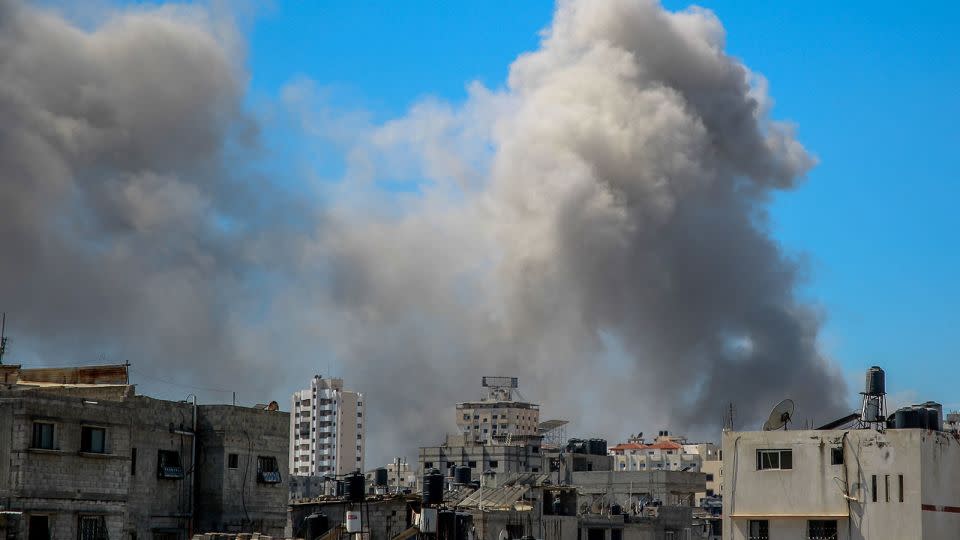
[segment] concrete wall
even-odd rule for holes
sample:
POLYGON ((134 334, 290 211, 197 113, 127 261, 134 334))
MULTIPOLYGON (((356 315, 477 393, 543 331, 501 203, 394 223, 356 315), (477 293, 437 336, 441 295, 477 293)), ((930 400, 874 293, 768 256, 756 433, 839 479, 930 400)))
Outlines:
POLYGON ((0 392, 0 496, 9 501, 6 508, 25 512, 18 528, 20 536, 27 537, 30 515, 46 516, 53 538, 75 538, 81 515, 103 516, 110 538, 149 537, 153 531, 175 531, 186 537, 189 525, 191 436, 171 433, 170 427, 191 426, 192 409, 189 405, 107 392, 92 388, 85 391, 30 390, 0 392), (160 449, 179 452, 185 475, 183 479, 160 479, 157 473, 157 456, 160 449), (106 453, 94 454, 80 452, 82 426, 92 426, 106 429, 106 453), (54 424, 54 449, 31 448, 34 422, 54 424), (134 447, 137 453, 136 468, 132 459, 134 447))
MULTIPOLYGON (((373 500, 353 506, 361 513, 364 531, 368 533, 367 540, 390 540, 399 533, 409 528, 412 523, 409 504, 406 498, 397 497, 384 500, 373 500)), ((301 537, 304 533, 302 526, 305 517, 314 513, 322 513, 327 516, 331 528, 341 525, 345 522, 345 513, 350 505, 341 501, 326 501, 328 502, 296 503, 290 505, 289 509, 286 535, 290 537, 301 537)))
POLYGON ((273 536, 282 536, 287 519, 286 510, 289 495, 287 481, 288 477, 289 413, 223 405, 204 405, 199 407, 198 446, 198 503, 197 532, 260 532, 273 536), (258 456, 273 456, 276 460, 282 481, 279 485, 260 482, 257 473, 257 460, 258 456), (229 468, 229 454, 237 454, 238 468, 229 468))
POLYGON ((920 510, 930 497, 944 501, 938 504, 960 506, 956 492, 960 461, 959 445, 951 435, 920 430, 888 430, 884 433, 868 430, 834 431, 729 432, 724 434, 724 532, 728 539, 746 538, 749 519, 767 519, 773 538, 806 538, 808 519, 837 519, 839 538, 861 539, 944 538, 956 536, 960 523, 953 513, 920 510), (757 470, 757 449, 792 449, 792 470, 757 470), (843 450, 843 464, 832 464, 831 451, 835 447, 843 450), (901 474, 904 480, 903 499, 901 503, 899 484, 901 474), (851 500, 844 499, 845 490, 851 500))

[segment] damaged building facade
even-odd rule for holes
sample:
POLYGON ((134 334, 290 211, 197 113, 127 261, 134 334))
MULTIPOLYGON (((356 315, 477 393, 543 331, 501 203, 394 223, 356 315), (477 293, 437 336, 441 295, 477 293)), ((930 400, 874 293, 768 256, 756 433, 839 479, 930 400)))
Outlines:
POLYGON ((257 530, 282 533, 285 522, 284 512, 288 417, 286 413, 231 406, 208 406, 154 399, 136 394, 124 365, 53 369, 23 369, 14 365, 0 365, 0 500, 3 506, 0 533, 6 538, 75 538, 82 540, 153 538, 175 540, 206 530, 257 530))

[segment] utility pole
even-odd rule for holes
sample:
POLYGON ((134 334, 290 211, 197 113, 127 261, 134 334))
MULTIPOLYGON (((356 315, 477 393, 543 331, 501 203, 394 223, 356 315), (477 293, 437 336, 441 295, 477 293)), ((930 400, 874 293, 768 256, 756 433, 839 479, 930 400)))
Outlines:
POLYGON ((2 361, 4 354, 6 350, 8 339, 5 335, 5 311, 0 319, 0 365, 2 365, 2 361))

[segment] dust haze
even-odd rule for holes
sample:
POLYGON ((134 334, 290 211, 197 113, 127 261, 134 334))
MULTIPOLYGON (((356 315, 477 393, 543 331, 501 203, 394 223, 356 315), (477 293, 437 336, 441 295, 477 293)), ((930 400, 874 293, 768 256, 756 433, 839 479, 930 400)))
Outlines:
POLYGON ((725 29, 713 13, 698 8, 669 13, 653 0, 560 1, 537 49, 517 55, 503 88, 470 83, 464 102, 425 99, 394 120, 373 124, 362 114, 327 109, 318 90, 324 82, 294 78, 270 106, 295 118, 300 149, 339 155, 343 165, 333 179, 305 170, 300 178, 277 178, 264 133, 271 121, 247 100, 245 43, 230 16, 197 6, 121 9, 84 28, 54 12, 8 0, 0 0, 0 240, 0 306, 11 320, 11 363, 63 365, 130 360, 141 385, 174 400, 197 391, 203 401, 230 401, 219 389, 237 390, 242 402, 289 401, 289 393, 330 368, 368 401, 368 467, 441 440, 454 427, 452 403, 479 396, 482 375, 518 375, 523 396, 542 404, 542 416, 569 418, 576 434, 620 438, 631 432, 664 429, 717 440, 723 411, 733 401, 744 424, 758 424, 774 402, 789 395, 798 403, 798 416, 826 421, 844 408, 845 388, 838 369, 817 347, 823 313, 797 296, 803 270, 771 236, 767 208, 773 194, 796 187, 816 161, 795 138, 792 126, 773 120, 764 79, 724 52, 725 29), (406 189, 384 188, 399 179, 406 189))

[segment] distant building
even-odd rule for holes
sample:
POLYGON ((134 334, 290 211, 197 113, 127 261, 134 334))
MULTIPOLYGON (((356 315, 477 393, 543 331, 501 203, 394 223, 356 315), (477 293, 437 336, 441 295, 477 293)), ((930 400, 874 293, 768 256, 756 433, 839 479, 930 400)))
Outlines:
POLYGON ((614 469, 618 471, 632 471, 665 470, 699 472, 705 458, 714 458, 718 452, 715 445, 707 444, 687 444, 683 438, 669 435, 668 431, 660 431, 656 439, 649 443, 645 442, 641 434, 630 438, 627 442, 612 447, 608 450, 614 461, 614 469))
POLYGON ((365 440, 363 394, 343 389, 343 379, 335 378, 326 379, 316 374, 311 381, 310 388, 293 393, 290 420, 290 444, 289 467, 292 474, 303 476, 341 476, 364 468, 365 440))
POLYGON ((197 406, 136 395, 124 365, 23 369, 15 365, 2 365, 0 373, 0 538, 99 540, 105 538, 185 539, 189 533, 228 529, 238 532, 282 533, 285 521, 286 488, 282 485, 286 472, 283 459, 287 454, 287 413, 232 406, 197 406), (235 447, 235 459, 221 452, 235 447))
POLYGON ((488 389, 488 394, 483 400, 458 403, 456 407, 456 422, 459 434, 480 443, 503 442, 512 437, 525 437, 538 435, 539 416, 539 405, 515 399, 515 394, 518 387, 517 378, 503 377, 483 377, 483 386, 488 389))

